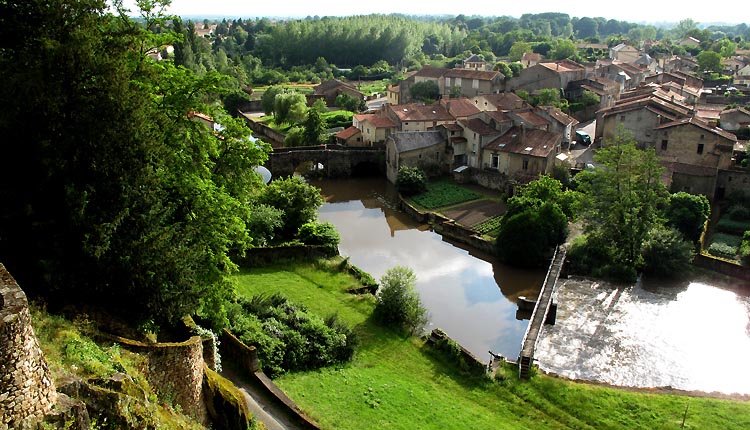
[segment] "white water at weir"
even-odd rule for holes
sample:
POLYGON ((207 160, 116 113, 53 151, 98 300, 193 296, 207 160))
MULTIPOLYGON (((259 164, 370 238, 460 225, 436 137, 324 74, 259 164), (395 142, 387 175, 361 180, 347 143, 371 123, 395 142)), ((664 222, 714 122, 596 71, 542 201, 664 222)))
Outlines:
POLYGON ((740 290, 724 289, 699 282, 689 282, 682 286, 645 287, 640 284, 617 287, 604 283, 581 279, 562 280, 556 295, 558 309, 556 325, 544 327, 536 352, 536 359, 543 370, 573 379, 594 380, 620 386, 643 387, 671 387, 679 389, 732 394, 750 394, 750 369, 747 365, 750 354, 750 296, 740 290))

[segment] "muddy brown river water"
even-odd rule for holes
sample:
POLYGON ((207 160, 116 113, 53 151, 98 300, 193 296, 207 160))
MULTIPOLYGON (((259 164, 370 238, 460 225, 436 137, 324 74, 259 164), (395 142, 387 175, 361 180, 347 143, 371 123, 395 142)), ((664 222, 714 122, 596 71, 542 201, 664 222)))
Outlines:
MULTIPOLYGON (((615 285, 584 279, 562 280, 556 295, 559 305, 556 326, 546 326, 541 335, 536 357, 541 368, 567 377, 592 380, 631 387, 654 387, 669 386, 680 389, 750 395, 750 289, 738 282, 701 279, 667 285, 646 280, 635 285, 615 285)), ((516 321, 516 300, 518 296, 537 297, 546 270, 520 270, 503 265, 493 258, 444 240, 426 225, 417 223, 394 207, 395 189, 383 178, 310 181, 321 189, 326 202, 319 211, 319 220, 332 222, 341 234, 340 253, 349 257, 352 263, 378 278, 394 265, 412 267, 418 278, 417 290, 429 312, 429 329, 439 327, 482 360, 489 360, 489 351, 516 359, 528 321, 516 321)))

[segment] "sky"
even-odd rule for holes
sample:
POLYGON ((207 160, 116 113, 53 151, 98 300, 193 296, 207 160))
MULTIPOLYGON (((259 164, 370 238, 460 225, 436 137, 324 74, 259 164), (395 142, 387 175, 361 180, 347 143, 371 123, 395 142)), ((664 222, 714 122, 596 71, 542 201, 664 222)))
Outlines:
POLYGON ((726 0, 721 2, 719 7, 712 7, 709 3, 661 1, 632 0, 628 2, 611 2, 599 0, 581 0, 575 1, 545 0, 525 1, 509 0, 435 1, 431 2, 396 0, 269 0, 173 0, 168 13, 184 16, 224 16, 248 18, 263 17, 288 17, 360 15, 375 13, 387 14, 396 13, 411 15, 454 15, 510 16, 518 18, 525 13, 557 12, 566 13, 572 17, 600 17, 638 23, 678 22, 689 17, 700 24, 723 22, 730 24, 749 23, 748 7, 744 0, 726 0))

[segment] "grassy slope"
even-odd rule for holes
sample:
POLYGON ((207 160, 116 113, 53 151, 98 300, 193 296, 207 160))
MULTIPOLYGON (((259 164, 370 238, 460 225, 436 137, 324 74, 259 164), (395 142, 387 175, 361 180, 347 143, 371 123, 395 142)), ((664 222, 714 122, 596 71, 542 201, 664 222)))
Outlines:
POLYGON ((544 376, 537 377, 529 382, 519 382, 512 375, 500 382, 490 382, 483 378, 473 378, 462 374, 435 357, 422 341, 404 337, 376 325, 370 318, 374 303, 373 297, 356 297, 345 292, 346 288, 356 285, 356 281, 346 275, 329 273, 322 265, 284 263, 274 267, 246 270, 237 277, 241 294, 248 295, 280 291, 295 301, 322 315, 335 313, 357 329, 362 341, 353 361, 346 365, 315 371, 285 375, 275 380, 297 403, 326 429, 353 429, 376 428, 401 429, 466 429, 483 428, 506 429, 679 429, 686 406, 690 404, 685 428, 702 429, 750 429, 750 404, 711 399, 641 393, 568 382, 544 376))

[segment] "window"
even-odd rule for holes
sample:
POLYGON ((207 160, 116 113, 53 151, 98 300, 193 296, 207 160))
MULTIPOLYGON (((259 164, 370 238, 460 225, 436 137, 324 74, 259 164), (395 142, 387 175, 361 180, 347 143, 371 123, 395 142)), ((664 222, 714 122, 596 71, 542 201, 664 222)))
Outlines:
POLYGON ((668 141, 669 140, 665 139, 661 141, 661 150, 666 151, 668 146, 668 141))
POLYGON ((625 115, 621 115, 620 117, 620 121, 623 122, 625 121, 625 115))
POLYGON ((446 77, 445 80, 445 87, 448 88, 450 87, 451 78, 450 77, 446 77))
POLYGON ((499 155, 497 154, 492 154, 491 159, 491 168, 495 169, 499 169, 499 155))
POLYGON ((436 151, 435 156, 435 160, 438 160, 439 162, 440 158, 440 152, 438 151, 436 151))
POLYGON ((462 78, 457 77, 456 79, 455 77, 455 86, 460 87, 462 84, 462 78))
POLYGON ((702 154, 704 149, 704 144, 700 143, 702 144, 698 144, 697 150, 697 154, 702 154))
POLYGON ((472 82, 472 88, 474 89, 478 89, 479 87, 479 80, 477 79, 473 79, 472 82))
POLYGON ((522 168, 524 170, 528 170, 529 164, 529 159, 523 159, 522 168))

